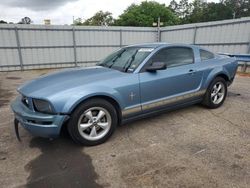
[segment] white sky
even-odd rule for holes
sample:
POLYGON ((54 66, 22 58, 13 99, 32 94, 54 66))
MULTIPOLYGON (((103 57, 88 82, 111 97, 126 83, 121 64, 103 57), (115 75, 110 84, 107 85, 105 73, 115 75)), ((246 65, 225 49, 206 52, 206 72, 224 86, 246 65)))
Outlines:
MULTIPOLYGON (((31 18, 34 24, 43 24, 43 19, 50 19, 52 24, 56 25, 67 24, 72 24, 73 16, 76 18, 80 17, 85 19, 90 17, 94 15, 98 10, 108 11, 112 13, 116 19, 130 4, 134 3, 138 4, 144 0, 1 0, 0 7, 0 20, 4 20, 8 22, 13 22, 15 23, 19 21, 24 17, 27 16, 31 18)), ((157 2, 162 3, 169 5, 171 0, 156 0, 157 2)), ((209 0, 212 1, 217 2, 220 0, 209 0)))

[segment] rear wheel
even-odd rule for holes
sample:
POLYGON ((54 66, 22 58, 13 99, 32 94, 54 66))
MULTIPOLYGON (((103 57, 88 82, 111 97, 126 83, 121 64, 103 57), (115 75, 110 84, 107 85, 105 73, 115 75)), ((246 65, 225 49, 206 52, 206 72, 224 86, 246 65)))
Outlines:
POLYGON ((226 82, 223 78, 219 77, 218 77, 214 79, 208 88, 206 92, 205 96, 203 100, 203 104, 208 107, 211 108, 217 108, 221 106, 224 102, 225 99, 227 95, 227 86, 226 82))
POLYGON ((69 121, 68 128, 69 133, 74 141, 81 144, 89 146, 97 145, 102 143, 106 141, 110 137, 114 131, 118 122, 116 109, 110 103, 105 100, 101 99, 90 99, 79 106, 73 113, 69 121))

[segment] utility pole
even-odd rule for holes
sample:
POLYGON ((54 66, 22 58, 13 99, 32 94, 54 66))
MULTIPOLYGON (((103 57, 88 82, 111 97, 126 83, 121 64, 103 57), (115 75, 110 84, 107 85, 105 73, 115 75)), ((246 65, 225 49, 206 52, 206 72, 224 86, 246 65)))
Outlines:
POLYGON ((157 26, 157 42, 160 42, 161 40, 161 33, 160 28, 163 24, 164 23, 160 21, 160 17, 158 17, 157 23, 155 22, 154 21, 153 26, 157 26))

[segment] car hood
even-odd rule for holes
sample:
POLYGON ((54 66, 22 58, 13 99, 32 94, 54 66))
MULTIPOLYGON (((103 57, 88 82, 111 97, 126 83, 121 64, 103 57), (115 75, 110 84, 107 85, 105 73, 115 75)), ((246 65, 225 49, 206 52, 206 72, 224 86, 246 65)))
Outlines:
POLYGON ((116 79, 114 78, 124 76, 127 74, 116 70, 110 69, 104 67, 96 66, 97 67, 83 68, 78 68, 70 69, 42 76, 36 79, 26 83, 19 88, 18 87, 18 91, 22 94, 29 97, 40 98, 45 98, 56 94, 62 92, 76 88, 92 84, 96 84, 107 83, 107 80, 116 79))

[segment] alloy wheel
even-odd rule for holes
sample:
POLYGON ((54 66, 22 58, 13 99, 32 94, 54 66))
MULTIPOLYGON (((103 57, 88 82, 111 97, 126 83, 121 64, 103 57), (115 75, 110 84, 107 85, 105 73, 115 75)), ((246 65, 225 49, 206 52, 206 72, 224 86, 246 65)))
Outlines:
POLYGON ((211 99, 214 104, 218 104, 222 102, 225 96, 225 87, 223 83, 222 82, 218 82, 215 84, 214 85, 211 92, 211 99))
POLYGON ((81 136, 86 139, 89 140, 93 141, 98 140, 104 137, 109 131, 111 127, 111 124, 112 122, 110 113, 105 109, 101 107, 94 107, 87 109, 80 117, 78 121, 78 130, 81 136))

